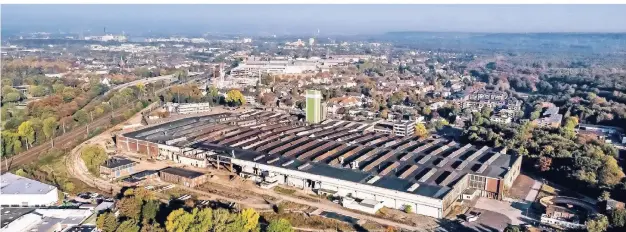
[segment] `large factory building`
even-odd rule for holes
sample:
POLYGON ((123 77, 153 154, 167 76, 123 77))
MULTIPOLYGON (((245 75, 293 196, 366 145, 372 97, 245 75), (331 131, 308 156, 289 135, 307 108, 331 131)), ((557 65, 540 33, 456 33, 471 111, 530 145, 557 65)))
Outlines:
POLYGON ((507 154, 501 150, 458 143, 435 137, 419 138, 414 136, 402 137, 369 131, 374 127, 364 123, 346 121, 326 120, 321 123, 313 125, 298 121, 292 116, 273 112, 251 111, 243 114, 222 114, 183 119, 117 136, 116 142, 118 150, 134 152, 196 166, 199 160, 204 163, 225 164, 240 175, 255 181, 263 188, 270 188, 276 185, 286 185, 312 191, 321 195, 327 194, 341 197, 343 206, 371 213, 382 207, 401 209, 409 205, 415 213, 440 218, 446 215, 455 201, 479 196, 497 199, 501 199, 506 188, 510 187, 520 171, 521 157, 507 154))

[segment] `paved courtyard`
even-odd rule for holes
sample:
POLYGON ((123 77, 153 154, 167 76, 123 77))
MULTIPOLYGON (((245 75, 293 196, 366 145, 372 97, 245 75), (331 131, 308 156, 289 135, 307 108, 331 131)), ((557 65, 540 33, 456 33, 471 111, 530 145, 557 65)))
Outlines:
POLYGON ((473 222, 464 222, 463 225, 467 228, 478 232, 491 231, 495 232, 498 231, 503 231, 506 227, 511 221, 507 216, 500 213, 486 210, 479 209, 475 209, 471 211, 478 212, 482 212, 478 220, 473 222))
POLYGON ((534 221, 534 220, 525 216, 526 212, 526 208, 529 207, 530 203, 518 202, 512 202, 501 201, 493 199, 484 198, 480 197, 477 201, 474 207, 478 209, 494 212, 504 215, 510 219, 510 223, 514 225, 527 224, 530 222, 534 221))

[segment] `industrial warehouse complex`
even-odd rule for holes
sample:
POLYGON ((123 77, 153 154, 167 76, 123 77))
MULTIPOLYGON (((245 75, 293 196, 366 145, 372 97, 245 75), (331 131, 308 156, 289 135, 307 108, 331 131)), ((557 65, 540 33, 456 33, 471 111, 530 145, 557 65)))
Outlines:
POLYGON ((505 189, 510 187, 520 171, 521 157, 507 154, 501 150, 458 143, 437 137, 421 138, 412 135, 402 136, 374 132, 373 124, 345 121, 325 120, 318 124, 310 124, 298 121, 296 116, 266 111, 251 111, 240 114, 221 114, 183 119, 115 136, 117 150, 141 153, 151 157, 170 160, 201 168, 214 165, 228 168, 243 177, 254 180, 262 187, 270 188, 280 184, 309 190, 322 195, 326 194, 343 197, 342 204, 346 207, 372 213, 382 207, 402 209, 408 205, 418 214, 441 218, 452 208, 453 203, 460 199, 470 199, 478 196, 501 199, 505 189))

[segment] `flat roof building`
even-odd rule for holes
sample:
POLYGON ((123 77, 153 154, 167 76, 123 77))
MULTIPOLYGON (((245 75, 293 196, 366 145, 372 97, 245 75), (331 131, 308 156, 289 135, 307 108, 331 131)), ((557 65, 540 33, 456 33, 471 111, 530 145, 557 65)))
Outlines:
POLYGON ((100 167, 100 174, 107 178, 112 179, 130 175, 134 172, 133 168, 137 163, 131 160, 121 157, 113 157, 106 160, 100 167))
POLYGON ((54 186, 20 176, 7 172, 1 176, 0 204, 3 206, 20 207, 39 207, 56 205, 58 198, 58 189, 54 186))
POLYGON ((203 173, 198 172, 181 168, 173 167, 169 167, 159 171, 159 176, 162 180, 167 182, 179 184, 188 187, 195 187, 205 183, 207 180, 207 176, 203 173))

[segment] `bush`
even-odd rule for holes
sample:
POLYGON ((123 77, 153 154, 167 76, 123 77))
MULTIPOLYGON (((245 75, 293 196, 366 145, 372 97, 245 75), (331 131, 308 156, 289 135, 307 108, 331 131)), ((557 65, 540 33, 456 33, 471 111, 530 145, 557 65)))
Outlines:
POLYGON ((412 206, 410 205, 404 205, 403 207, 403 211, 406 213, 412 213, 412 206))

